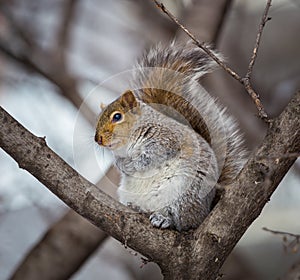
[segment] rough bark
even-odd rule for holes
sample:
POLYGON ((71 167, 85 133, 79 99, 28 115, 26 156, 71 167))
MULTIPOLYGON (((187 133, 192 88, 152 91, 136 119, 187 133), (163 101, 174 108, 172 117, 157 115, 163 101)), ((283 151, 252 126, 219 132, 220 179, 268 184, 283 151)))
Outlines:
MULTIPOLYGON (((78 81, 68 68, 66 50, 68 50, 73 28, 73 22, 76 17, 78 6, 78 0, 68 0, 61 4, 62 15, 61 21, 57 28, 57 32, 55 43, 51 49, 45 49, 40 47, 37 38, 30 33, 30 27, 21 25, 12 17, 7 9, 0 7, 11 27, 18 36, 15 36, 14 40, 8 41, 0 40, 0 50, 8 57, 23 65, 30 70, 32 70, 57 86, 61 94, 73 104, 78 109, 81 107, 80 113, 93 125, 97 117, 87 105, 80 96, 77 86, 78 81), (14 47, 14 42, 19 40, 27 42, 17 53, 14 47)), ((105 233, 99 230, 73 211, 70 211, 51 227, 38 244, 35 245, 20 264, 12 278, 13 279, 62 279, 69 278, 89 256, 97 249, 99 245, 107 236, 105 233), (63 263, 63 267, 53 270, 57 263, 63 263), (53 250, 53 244, 60 244, 57 250, 53 250), (66 238, 69 234, 70 238, 66 238), (80 242, 84 240, 87 242, 80 242)))
MULTIPOLYGON (((51 226, 40 241, 30 250, 20 264, 15 272, 11 277, 11 280, 18 279, 28 279, 32 280, 39 279, 47 280, 54 279, 66 279, 70 278, 99 246, 108 237, 104 232, 97 228, 73 211, 69 210, 60 220, 51 226), (59 269, 52 269, 59 264, 59 269)), ((106 174, 97 184, 107 193, 112 189, 112 184, 113 178, 117 178, 115 168, 110 168, 106 174)))
POLYGON ((120 241, 128 244, 132 242, 137 246, 131 246, 144 253, 144 255, 151 256, 159 244, 163 249, 166 241, 172 241, 176 235, 176 232, 165 231, 161 234, 157 235, 159 231, 153 228, 149 223, 147 218, 140 214, 131 211, 101 191, 95 186, 86 180, 50 149, 47 147, 45 138, 41 137, 37 137, 33 135, 1 108, 0 113, 1 130, 0 135, 0 146, 14 158, 21 168, 25 169, 33 175, 68 205, 81 215, 89 219, 95 224, 120 241), (153 244, 148 241, 155 239, 153 244))
MULTIPOLYGON (((235 182, 227 188, 225 194, 220 200, 209 216, 194 234, 194 240, 189 243, 190 250, 185 257, 189 257, 190 262, 184 267, 188 271, 194 271, 189 275, 189 279, 215 279, 217 272, 234 246, 254 220, 261 212, 265 204, 269 201, 270 197, 286 173, 294 162, 297 157, 287 156, 292 153, 299 153, 300 149, 300 92, 298 92, 294 98, 280 116, 273 121, 263 142, 260 146, 251 156, 235 182)), ((168 270, 171 266, 167 265, 167 270, 170 279, 176 279, 176 275, 173 270, 168 270)))
MULTIPOLYGON (((82 263, 98 246, 104 240, 103 233, 98 233, 86 243, 76 243, 76 239, 87 238, 95 233, 95 229, 90 224, 83 221, 71 210, 60 221, 53 225, 40 241, 27 255, 16 271, 12 279, 39 279, 37 278, 49 279, 53 277, 56 279, 62 279, 66 276, 70 277, 72 274, 72 265, 74 273, 78 268, 78 264, 82 263), (76 235, 76 238, 70 238, 65 247, 61 247, 54 252, 52 244, 60 240, 64 239, 65 234, 76 235), (64 263, 65 271, 60 269, 52 270, 56 263, 61 260, 60 256, 64 256, 64 263), (71 250, 74 254, 69 254, 72 242, 77 245, 71 250), (76 231, 75 222, 81 228, 80 232, 76 231), (93 242, 95 248, 90 247, 93 242)), ((10 57, 41 74, 47 79, 51 81, 61 89, 61 93, 73 103, 77 108, 82 104, 82 100, 79 96, 76 86, 76 80, 71 78, 66 68, 65 58, 63 52, 68 44, 70 25, 72 21, 73 15, 76 10, 76 5, 77 1, 70 0, 65 3, 63 20, 60 26, 57 38, 56 51, 52 51, 51 53, 60 55, 59 59, 55 60, 56 64, 61 62, 63 67, 50 67, 52 64, 43 63, 43 57, 49 57, 40 50, 36 56, 28 58, 27 56, 19 56, 13 53, 9 48, 5 48, 5 44, 0 45, 0 49, 10 57), (58 74, 56 69, 62 69, 58 74), (44 68, 40 65, 46 65, 44 68)), ((212 3, 213 9, 218 16, 214 16, 214 26, 220 25, 224 17, 224 3, 231 1, 225 0, 220 4, 212 3), (218 9, 221 9, 220 13, 218 9)), ((173 28, 164 28, 169 30, 171 36, 176 30, 176 25, 170 24, 169 20, 162 17, 160 12, 149 1, 149 4, 154 12, 173 28)), ((91 122, 97 119, 88 108, 82 108, 83 115, 91 122)), ((204 31, 208 33, 212 31, 211 28, 204 31)), ((166 25, 159 22, 160 28, 166 25)), ((187 13, 188 19, 192 8, 187 13)), ((215 33, 215 27, 213 32, 215 33)))
POLYGON ((246 230, 257 217, 282 179, 296 159, 295 155, 289 157, 289 153, 300 153, 300 92, 298 92, 280 116, 272 122, 265 138, 260 146, 252 155, 234 183, 226 189, 226 191, 209 216, 197 230, 180 234, 170 230, 161 230, 153 228, 146 217, 142 214, 136 213, 112 199, 82 177, 47 146, 44 138, 35 137, 1 108, 0 113, 0 146, 17 161, 20 167, 28 171, 45 185, 49 189, 73 209, 110 235, 159 264, 166 279, 215 279, 221 266, 235 245, 246 230))

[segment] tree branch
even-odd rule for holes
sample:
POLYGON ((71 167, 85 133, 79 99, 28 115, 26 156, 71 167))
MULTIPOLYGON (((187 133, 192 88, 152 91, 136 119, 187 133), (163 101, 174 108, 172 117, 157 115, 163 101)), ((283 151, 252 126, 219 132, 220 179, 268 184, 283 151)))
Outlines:
POLYGON ((170 231, 165 231, 161 234, 159 230, 152 227, 147 218, 143 215, 132 211, 104 193, 80 175, 48 147, 44 138, 40 138, 33 135, 15 120, 0 106, 0 146, 16 160, 20 167, 27 170, 75 211, 89 220, 107 233, 123 243, 142 253, 144 255, 159 260, 162 254, 165 256, 168 253, 162 249, 170 246, 178 233, 170 231))
POLYGON ((267 21, 271 19, 271 18, 268 17, 268 13, 271 6, 271 1, 273 0, 268 0, 262 17, 261 22, 259 26, 259 30, 257 35, 255 44, 250 62, 248 68, 245 78, 250 80, 251 78, 253 67, 255 63, 259 46, 263 30, 265 25, 267 21))
POLYGON ((299 234, 295 234, 287 232, 274 230, 269 229, 265 227, 261 228, 265 231, 269 232, 276 235, 280 235, 292 237, 298 239, 300 242, 300 236, 299 234))
POLYGON ((265 227, 264 226, 263 230, 271 233, 275 235, 281 235, 283 238, 283 244, 285 252, 291 251, 289 252, 295 253, 300 250, 299 249, 300 239, 300 235, 282 231, 272 230, 265 227), (289 239, 292 238, 292 240, 289 239))
MULTIPOLYGON (((11 279, 54 279, 65 279, 67 274, 69 278, 87 258, 97 249, 99 245, 107 236, 104 232, 96 229, 73 211, 69 211, 58 223, 54 224, 39 243, 29 252, 24 260, 17 269, 11 279), (62 269, 52 269, 57 263, 62 261, 62 257, 64 265, 62 269), (59 247, 59 250, 53 250, 53 243, 61 244, 60 241, 66 246, 59 247), (64 241, 66 233, 70 235, 68 242, 64 241), (69 254, 71 247, 74 254, 69 254), (80 240, 86 240, 86 242, 80 242, 80 240), (80 231, 75 229, 79 227, 80 231), (77 227, 74 223, 78 223, 77 227)), ((23 48, 15 48, 11 41, 0 40, 0 50, 8 57, 39 74, 59 88, 62 95, 72 102, 75 107, 80 108, 83 115, 94 127, 96 116, 83 101, 77 89, 77 82, 67 70, 65 50, 68 46, 72 21, 75 13, 78 0, 69 0, 62 4, 63 12, 61 19, 61 23, 58 29, 56 43, 51 50, 46 50, 40 47, 31 35, 28 29, 18 23, 11 14, 8 9, 2 9, 11 29, 14 31, 16 41, 21 41, 23 43, 23 48)))
POLYGON ((246 76, 243 78, 233 70, 217 57, 210 50, 206 45, 206 44, 197 40, 195 36, 183 25, 179 21, 164 5, 156 0, 153 0, 159 9, 160 9, 188 35, 198 47, 202 49, 206 53, 214 60, 229 74, 243 85, 246 91, 254 102, 259 114, 260 118, 268 122, 268 116, 259 98, 259 96, 254 90, 250 82, 250 78, 252 71, 252 69, 256 59, 258 47, 263 29, 267 20, 267 14, 271 5, 271 0, 268 0, 264 15, 263 14, 262 23, 259 29, 255 45, 246 76))
POLYGON ((224 195, 213 210, 209 219, 206 219, 197 231, 197 239, 195 248, 195 256, 199 256, 197 260, 205 279, 214 279, 214 276, 221 266, 237 242, 251 224, 260 214, 265 204, 269 201, 271 196, 284 176, 298 157, 284 157, 278 160, 278 153, 279 154, 299 153, 300 149, 300 92, 297 92, 292 100, 279 117, 272 122, 265 138, 260 146, 251 156, 241 172, 233 184, 227 188, 224 195), (269 159, 275 156, 277 156, 273 161, 269 159))
POLYGON ((161 230, 153 228, 146 217, 142 214, 134 212, 112 199, 82 177, 51 150, 47 146, 44 138, 38 138, 25 129, 4 110, 0 107, 0 146, 16 160, 20 167, 27 170, 74 210, 91 221, 110 235, 154 261, 160 265, 167 279, 176 278, 176 273, 183 273, 183 267, 178 264, 178 257, 188 260, 184 267, 184 272, 189 274, 190 279, 215 279, 222 264, 242 235, 259 214, 282 179, 297 157, 285 157, 279 160, 261 159, 265 156, 271 158, 279 154, 300 153, 300 92, 298 92, 280 116, 272 122, 266 137, 260 147, 252 155, 234 183, 226 189, 225 193, 203 224, 195 231, 191 231, 180 234, 170 230, 161 230))
POLYGON ((242 78, 215 55, 214 54, 206 45, 205 43, 198 40, 196 38, 184 25, 180 23, 178 19, 161 3, 155 0, 154 1, 158 8, 159 8, 173 21, 192 39, 194 43, 206 53, 214 60, 228 73, 234 78, 239 81, 241 82, 242 78))

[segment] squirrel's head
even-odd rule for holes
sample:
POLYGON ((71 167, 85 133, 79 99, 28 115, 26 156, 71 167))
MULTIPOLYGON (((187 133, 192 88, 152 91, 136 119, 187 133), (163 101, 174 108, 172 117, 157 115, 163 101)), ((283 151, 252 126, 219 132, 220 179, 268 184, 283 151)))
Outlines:
POLYGON ((107 106, 104 110, 100 115, 97 123, 95 137, 95 141, 101 146, 107 147, 112 150, 115 150, 123 146, 127 143, 130 131, 139 115, 140 109, 139 103, 134 95, 132 91, 129 90, 124 93, 116 100, 107 106))

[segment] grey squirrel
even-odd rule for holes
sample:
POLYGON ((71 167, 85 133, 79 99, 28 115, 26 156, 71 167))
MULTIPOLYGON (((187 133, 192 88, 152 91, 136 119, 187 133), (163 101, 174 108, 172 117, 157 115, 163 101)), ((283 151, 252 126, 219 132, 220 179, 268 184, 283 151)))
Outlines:
MULTIPOLYGON (((126 205, 131 205, 149 214, 149 218, 153 226, 164 229, 169 228, 181 231, 198 227, 210 212, 217 184, 224 185, 229 184, 236 176, 240 170, 245 159, 245 152, 242 146, 243 141, 234 121, 216 101, 200 86, 199 81, 202 76, 216 68, 216 64, 208 55, 193 45, 179 46, 173 43, 167 47, 158 46, 152 49, 140 59, 137 65, 132 83, 129 89, 116 100, 107 106, 100 115, 96 127, 95 140, 98 144, 111 150, 115 158, 115 163, 122 175, 118 191, 120 202, 126 205)), ((218 52, 213 53, 222 59, 218 52)))

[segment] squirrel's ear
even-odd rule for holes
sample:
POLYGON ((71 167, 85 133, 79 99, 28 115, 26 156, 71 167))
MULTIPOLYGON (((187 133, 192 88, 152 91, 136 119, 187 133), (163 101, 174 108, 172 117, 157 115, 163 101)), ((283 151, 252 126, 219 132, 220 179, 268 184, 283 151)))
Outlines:
POLYGON ((131 90, 127 90, 126 92, 121 95, 120 100, 123 106, 128 109, 131 110, 138 107, 138 102, 136 98, 131 90))

